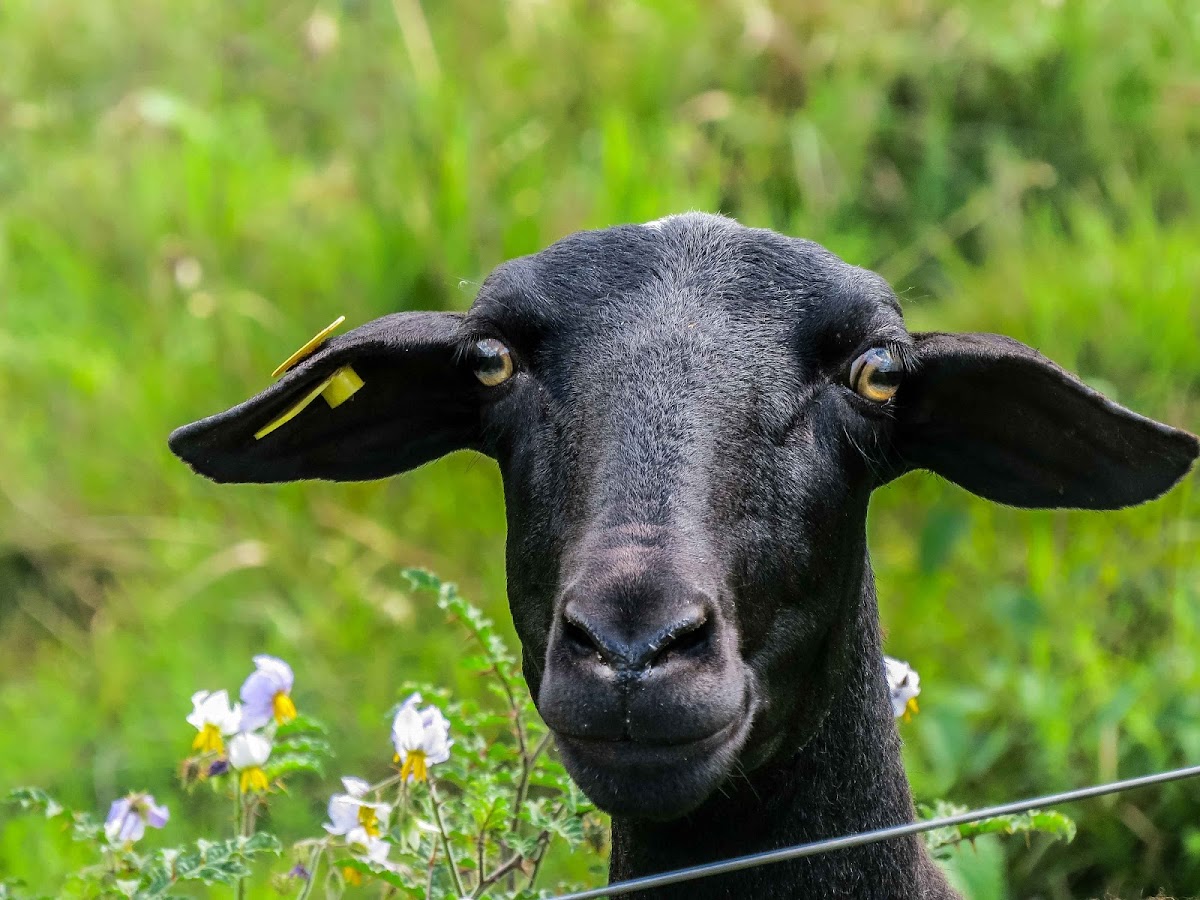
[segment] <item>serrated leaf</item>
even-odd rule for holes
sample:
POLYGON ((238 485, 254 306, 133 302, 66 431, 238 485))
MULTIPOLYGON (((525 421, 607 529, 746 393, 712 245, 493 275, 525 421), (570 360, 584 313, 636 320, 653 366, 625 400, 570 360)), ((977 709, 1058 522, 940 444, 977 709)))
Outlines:
POLYGON ((287 753, 307 754, 327 758, 332 758, 333 754, 330 744, 322 738, 307 736, 295 736, 275 743, 273 753, 277 755, 287 753))
POLYGON ((322 736, 326 736, 330 733, 328 727, 318 720, 303 714, 298 714, 295 718, 286 723, 278 726, 275 735, 277 741, 289 739, 294 736, 310 734, 322 736))
MULTIPOLYGON (((939 858, 945 858, 952 847, 964 841, 972 841, 987 834, 1008 835, 1042 833, 1069 843, 1074 838, 1076 831, 1075 823, 1068 817, 1055 811, 1035 811, 1027 813, 993 817, 979 821, 934 829, 924 834, 925 846, 939 858)), ((968 811, 966 807, 942 801, 938 801, 931 805, 922 805, 918 808, 925 819, 932 819, 956 815, 968 811)))
POLYGON ((270 853, 278 856, 284 851, 281 842, 273 834, 259 831, 248 837, 242 839, 239 850, 244 856, 251 856, 262 853, 270 853))
POLYGON ((1029 815, 1034 830, 1054 836, 1068 843, 1073 841, 1077 833, 1077 827, 1074 820, 1056 811, 1031 811, 1029 815))
POLYGON ((304 753, 285 753, 277 756, 273 756, 263 768, 265 773, 269 779, 274 780, 290 774, 301 773, 309 773, 324 777, 324 768, 322 759, 314 754, 304 753))
POLYGON ((354 857, 346 857, 335 861, 333 865, 340 869, 350 869, 368 877, 377 879, 395 887, 405 889, 413 887, 409 882, 402 878, 400 874, 382 866, 354 857))
POLYGON ((65 809, 43 789, 31 786, 25 786, 12 789, 6 796, 4 802, 18 806, 22 811, 44 813, 47 818, 52 818, 62 813, 65 809))
POLYGON ((103 833, 103 826, 89 813, 76 811, 71 813, 72 820, 71 833, 72 840, 79 842, 94 842, 100 840, 103 833))
POLYGON ((443 583, 434 573, 418 568, 406 568, 400 572, 402 578, 407 580, 414 590, 426 590, 436 593, 441 590, 443 583))

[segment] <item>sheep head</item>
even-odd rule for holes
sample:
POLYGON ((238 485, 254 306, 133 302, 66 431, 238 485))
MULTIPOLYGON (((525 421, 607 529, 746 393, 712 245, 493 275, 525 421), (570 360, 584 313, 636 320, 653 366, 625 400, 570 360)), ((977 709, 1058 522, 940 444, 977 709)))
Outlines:
POLYGON ((667 820, 697 808, 738 766, 747 771, 800 748, 828 709, 850 605, 860 599, 866 570, 865 519, 871 491, 911 469, 929 469, 983 497, 1022 507, 1118 508, 1158 496, 1185 474, 1198 453, 1197 438, 1119 407, 1023 344, 992 334, 910 334, 891 288, 873 273, 846 264, 816 244, 738 225, 720 217, 695 214, 570 236, 538 254, 504 263, 486 280, 469 312, 391 314, 329 341, 259 396, 173 433, 170 447, 199 473, 221 482, 375 479, 408 470, 453 450, 470 449, 495 458, 503 476, 507 510, 509 594, 529 685, 572 774, 594 801, 614 814, 667 820), (268 429, 347 367, 363 384, 335 408, 311 407, 268 429))

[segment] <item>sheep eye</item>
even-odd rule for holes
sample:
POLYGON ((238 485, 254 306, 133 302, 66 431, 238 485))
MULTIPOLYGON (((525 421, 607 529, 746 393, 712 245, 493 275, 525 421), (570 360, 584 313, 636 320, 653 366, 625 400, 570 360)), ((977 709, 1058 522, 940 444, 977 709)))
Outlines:
POLYGON ((899 363, 888 349, 878 346, 867 351, 857 358, 851 367, 850 378, 850 385, 854 391, 865 398, 878 403, 883 403, 895 396, 900 384, 902 369, 899 363))
POLYGON ((514 366, 510 351, 506 345, 497 339, 487 338, 475 343, 475 364, 474 373, 480 382, 488 387, 498 386, 510 378, 514 370, 514 366))

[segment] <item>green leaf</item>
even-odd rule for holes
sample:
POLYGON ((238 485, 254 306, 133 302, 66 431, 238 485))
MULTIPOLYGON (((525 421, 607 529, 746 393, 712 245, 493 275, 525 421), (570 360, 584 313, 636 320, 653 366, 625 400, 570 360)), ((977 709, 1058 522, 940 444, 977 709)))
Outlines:
MULTIPOLYGON (((925 845, 937 858, 945 858, 943 851, 965 841, 970 841, 988 834, 1008 835, 1041 833, 1068 843, 1072 841, 1076 833, 1075 823, 1068 817, 1055 811, 1035 811, 1022 814, 999 816, 975 822, 935 829, 924 834, 925 845)), ((967 811, 966 807, 942 801, 937 801, 931 806, 922 804, 919 808, 922 816, 927 819, 933 819, 956 815, 967 811)))
POLYGON ((318 720, 299 713, 293 720, 278 726, 275 733, 276 740, 284 740, 298 735, 313 734, 324 736, 329 734, 329 728, 318 720))
POLYGON ((273 835, 267 832, 259 831, 248 837, 239 839, 238 851, 243 855, 249 857, 257 854, 268 853, 279 856, 283 851, 282 843, 273 835))
POLYGON ((272 751, 276 755, 291 753, 312 755, 325 758, 332 758, 334 754, 331 747, 327 741, 319 737, 297 736, 276 742, 272 751))
POLYGON ((306 773, 324 776, 323 760, 319 756, 309 753, 284 753, 272 757, 263 768, 265 773, 269 779, 274 780, 290 774, 301 773, 306 773))
POLYGON ((29 786, 12 789, 5 798, 6 803, 15 805, 25 812, 32 812, 43 813, 46 818, 53 818, 64 812, 64 807, 51 797, 47 792, 40 788, 29 786))
POLYGON ((198 840, 194 848, 183 852, 175 859, 174 874, 179 881, 199 881, 209 885, 216 884, 235 884, 237 880, 252 873, 249 864, 257 856, 264 854, 279 855, 283 849, 277 838, 267 832, 258 832, 248 837, 238 837, 216 842, 198 840))
POLYGON ((90 812, 71 811, 72 820, 71 837, 75 842, 92 842, 99 841, 103 834, 103 826, 90 812))
POLYGON ((418 568, 408 568, 401 571, 401 576, 407 580, 414 590, 424 590, 439 593, 444 583, 434 573, 418 568))
POLYGON ((369 878, 373 878, 398 888, 407 889, 415 886, 405 879, 397 872, 362 859, 351 857, 335 860, 334 866, 340 869, 351 869, 369 878))

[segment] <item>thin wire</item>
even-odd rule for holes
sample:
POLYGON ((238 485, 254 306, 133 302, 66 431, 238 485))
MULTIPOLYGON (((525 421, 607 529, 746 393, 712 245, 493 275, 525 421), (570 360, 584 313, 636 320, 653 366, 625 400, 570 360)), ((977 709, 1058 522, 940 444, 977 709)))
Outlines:
POLYGON ((775 850, 752 854, 714 863, 699 865, 675 871, 623 881, 603 887, 558 896, 552 900, 590 900, 627 894, 633 892, 805 857, 827 852, 866 845, 893 838, 903 837, 941 828, 962 825, 993 817, 1021 813, 1036 809, 1117 793, 1136 788, 1200 776, 1200 765, 1198 765, 1005 804, 935 819, 911 823, 775 850))

